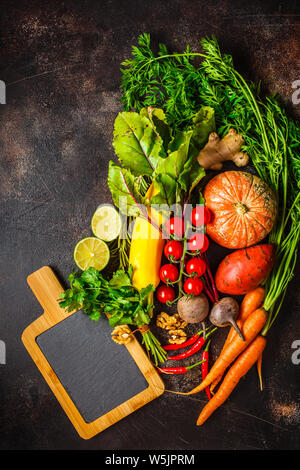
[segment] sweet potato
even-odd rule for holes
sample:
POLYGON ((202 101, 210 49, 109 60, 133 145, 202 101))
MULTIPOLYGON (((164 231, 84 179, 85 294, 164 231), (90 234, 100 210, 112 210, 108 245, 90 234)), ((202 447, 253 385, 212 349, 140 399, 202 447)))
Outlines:
POLYGON ((220 264, 217 270, 215 279, 217 288, 220 292, 233 295, 243 295, 256 287, 263 282, 273 268, 275 260, 275 246, 272 244, 262 244, 251 247, 238 250, 226 256, 220 264))

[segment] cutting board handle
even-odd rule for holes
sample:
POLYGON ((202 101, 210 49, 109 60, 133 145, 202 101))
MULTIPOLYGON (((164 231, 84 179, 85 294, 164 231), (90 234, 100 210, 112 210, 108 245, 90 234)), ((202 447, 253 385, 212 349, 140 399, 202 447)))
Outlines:
POLYGON ((27 280, 28 284, 39 302, 44 310, 46 316, 50 316, 54 319, 62 319, 66 318, 69 314, 63 309, 59 305, 58 300, 61 293, 64 290, 54 273, 52 269, 48 266, 44 266, 38 270, 28 276, 27 280))

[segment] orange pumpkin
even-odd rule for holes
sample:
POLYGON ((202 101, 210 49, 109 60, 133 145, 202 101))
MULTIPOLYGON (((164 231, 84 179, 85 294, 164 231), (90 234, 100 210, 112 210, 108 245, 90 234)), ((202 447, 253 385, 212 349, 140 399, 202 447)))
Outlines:
POLYGON ((205 204, 212 213, 212 218, 210 222, 207 226, 207 233, 214 241, 222 246, 233 249, 238 249, 247 247, 258 243, 265 238, 271 230, 273 226, 277 211, 277 207, 275 195, 269 186, 262 180, 258 177, 247 172, 235 171, 227 171, 217 175, 207 184, 204 192, 205 204))

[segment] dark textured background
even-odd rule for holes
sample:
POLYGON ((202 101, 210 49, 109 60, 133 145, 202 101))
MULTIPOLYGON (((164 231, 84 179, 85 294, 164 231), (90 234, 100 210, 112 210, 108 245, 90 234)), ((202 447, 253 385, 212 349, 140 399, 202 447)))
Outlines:
MULTIPOLYGON (((0 224, 1 231, 0 272, 1 295, 0 338, 7 344, 7 365, 0 365, 0 449, 297 449, 300 445, 299 367, 291 363, 291 343, 300 337, 299 316, 300 312, 299 267, 276 325, 271 331, 263 363, 264 391, 259 393, 256 371, 252 369, 232 394, 229 401, 200 429, 194 425, 206 396, 181 397, 167 393, 89 441, 81 440, 25 350, 20 339, 23 329, 41 313, 41 309, 26 284, 26 276, 43 265, 52 265, 63 282, 73 266, 72 255, 75 242, 90 234, 90 218, 98 204, 110 200, 106 179, 108 160, 114 157, 111 143, 114 118, 121 109, 119 102, 120 62, 129 56, 131 47, 141 32, 151 32, 154 42, 164 41, 170 49, 182 51, 188 43, 196 49, 202 36, 216 34, 223 50, 234 55, 235 62, 243 73, 256 80, 262 80, 267 93, 278 92, 294 115, 300 116, 300 106, 291 105, 292 82, 300 77, 300 2, 188 0, 116 1, 19 1, 1 1, 1 25, 0 78, 7 83, 7 105, 0 105, 0 183, 1 187, 0 224)), ((179 381, 167 382, 168 387, 186 389, 198 382, 195 369, 179 381)), ((214 342, 214 355, 222 343, 225 332, 221 331, 214 342)), ((217 251, 214 258, 216 264, 222 254, 217 251)))

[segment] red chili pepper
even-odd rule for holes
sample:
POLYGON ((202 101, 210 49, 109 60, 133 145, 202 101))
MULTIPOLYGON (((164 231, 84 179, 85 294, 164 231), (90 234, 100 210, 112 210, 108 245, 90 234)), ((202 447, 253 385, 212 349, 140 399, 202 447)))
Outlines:
POLYGON ((202 359, 201 361, 196 363, 189 366, 178 367, 174 367, 158 368, 159 372, 165 373, 168 374, 180 374, 185 373, 189 370, 198 365, 203 363, 202 359))
MULTIPOLYGON (((208 367, 209 355, 208 350, 210 342, 210 340, 207 344, 206 348, 203 351, 201 357, 202 363, 201 367, 202 379, 203 381, 205 379, 208 373, 208 367)), ((207 395, 209 400, 211 399, 210 387, 209 386, 205 388, 205 391, 207 395)))
POLYGON ((202 337, 201 337, 195 342, 191 348, 184 352, 180 354, 175 356, 171 356, 167 357, 167 360, 179 360, 184 359, 191 356, 200 350, 205 343, 209 335, 217 329, 218 328, 215 328, 209 332, 206 336, 206 338, 202 337))

